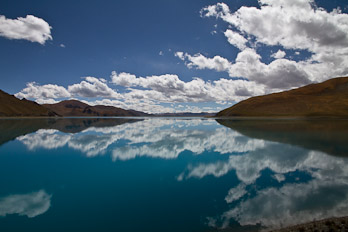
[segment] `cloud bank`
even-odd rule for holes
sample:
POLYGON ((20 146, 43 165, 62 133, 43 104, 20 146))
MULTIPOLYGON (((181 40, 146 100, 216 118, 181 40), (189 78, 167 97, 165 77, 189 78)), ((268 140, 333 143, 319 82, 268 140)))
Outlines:
POLYGON ((232 13, 226 3, 219 3, 205 7, 201 11, 201 17, 215 17, 228 23, 232 29, 227 29, 224 33, 229 43, 240 50, 235 60, 231 61, 219 56, 211 58, 198 54, 192 55, 182 52, 175 54, 184 61, 188 68, 209 69, 228 72, 230 77, 243 77, 258 84, 264 84, 267 88, 267 92, 273 92, 301 86, 314 82, 319 82, 331 78, 348 74, 348 15, 342 13, 339 8, 329 12, 316 6, 313 0, 280 1, 276 0, 259 0, 260 8, 250 7, 242 7, 232 13), (262 56, 257 52, 257 48, 262 45, 271 48, 275 46, 300 54, 304 50, 313 55, 307 60, 296 61, 291 59, 285 59, 286 52, 280 49, 271 55, 275 60, 267 64, 262 61, 262 56))
MULTIPOLYGON (((26 87, 14 95, 19 98, 33 99, 39 103, 56 103, 57 99, 76 98, 86 98, 90 99, 103 98, 94 100, 82 100, 91 105, 103 104, 128 109, 134 109, 151 113, 172 112, 175 110, 181 112, 194 110, 188 106, 181 109, 174 109, 170 107, 164 107, 160 103, 189 103, 216 102, 220 103, 240 101, 255 94, 264 94, 264 87, 246 80, 236 80, 221 78, 212 82, 197 78, 187 82, 183 81, 177 75, 171 74, 157 75, 142 77, 138 77, 132 74, 123 72, 119 73, 113 71, 111 75, 111 81, 109 82, 102 78, 90 77, 84 77, 80 83, 70 85, 67 87, 50 84, 40 85, 34 82, 28 83, 26 87), (126 89, 121 93, 111 87, 125 87, 126 89)), ((201 108, 194 111, 200 112, 201 108)))

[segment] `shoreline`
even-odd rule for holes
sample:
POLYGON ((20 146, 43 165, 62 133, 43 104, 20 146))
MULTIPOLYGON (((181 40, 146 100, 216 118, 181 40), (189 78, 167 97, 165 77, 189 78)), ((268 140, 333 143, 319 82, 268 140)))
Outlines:
POLYGON ((348 216, 343 216, 345 217, 333 217, 325 219, 309 222, 296 225, 274 230, 268 230, 266 231, 273 232, 312 232, 316 231, 320 232, 343 231, 348 231, 348 216))
POLYGON ((238 116, 223 116, 221 117, 215 116, 162 116, 150 115, 152 116, 10 116, 4 117, 0 116, 0 119, 52 119, 75 118, 111 118, 109 119, 116 118, 207 118, 212 119, 235 120, 333 120, 331 119, 340 120, 348 120, 348 117, 334 116, 317 116, 313 117, 293 116, 238 116))

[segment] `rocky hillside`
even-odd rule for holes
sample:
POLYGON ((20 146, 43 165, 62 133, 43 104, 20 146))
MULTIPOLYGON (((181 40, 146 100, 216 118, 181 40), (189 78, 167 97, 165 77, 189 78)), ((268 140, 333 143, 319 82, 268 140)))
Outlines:
POLYGON ((0 91, 0 117, 29 117, 50 116, 55 116, 56 114, 55 112, 40 105, 35 102, 24 99, 21 100, 12 95, 9 94, 1 90, 0 91))
POLYGON ((253 97, 243 101, 231 107, 219 112, 216 116, 221 117, 300 117, 327 116, 348 117, 348 77, 342 77, 338 78, 334 78, 318 84, 312 84, 292 90, 261 96, 253 97))

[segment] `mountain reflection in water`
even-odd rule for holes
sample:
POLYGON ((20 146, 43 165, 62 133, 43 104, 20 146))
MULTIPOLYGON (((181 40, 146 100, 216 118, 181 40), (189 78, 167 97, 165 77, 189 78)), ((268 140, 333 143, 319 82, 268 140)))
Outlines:
MULTIPOLYGON (((26 215, 31 218, 51 212, 50 216, 54 218, 62 211, 70 209, 68 205, 51 203, 55 198, 61 202, 65 191, 53 186, 65 185, 64 170, 69 168, 70 164, 57 162, 61 159, 77 159, 76 173, 69 172, 69 181, 76 181, 80 186, 74 191, 78 192, 90 186, 98 185, 100 191, 92 192, 110 202, 128 202, 127 209, 121 214, 115 204, 107 205, 94 205, 94 211, 114 214, 124 219, 115 224, 112 220, 100 219, 93 222, 104 226, 101 231, 113 228, 128 231, 142 228, 143 231, 161 231, 163 224, 167 225, 166 231, 196 231, 223 230, 244 231, 276 228, 331 217, 348 216, 348 142, 348 120, 329 121, 323 120, 306 121, 292 120, 218 120, 199 118, 72 118, 69 119, 32 119, 0 120, 1 135, 0 140, 0 168, 4 167, 0 184, 6 187, 0 192, 0 227, 10 214, 26 215), (11 162, 15 155, 5 155, 17 150, 22 149, 19 153, 25 155, 25 160, 36 159, 37 163, 33 163, 33 168, 42 164, 57 168, 31 182, 26 180, 25 190, 10 184, 11 177, 5 177, 6 171, 10 168, 3 165, 11 162), (45 203, 37 203, 43 207, 36 210, 22 202, 23 207, 8 203, 13 193, 24 192, 13 196, 27 199, 40 193, 45 203), (141 213, 138 209, 139 204, 128 186, 138 186, 136 195, 152 206, 144 209, 147 213, 141 213), (100 177, 107 178, 107 184, 100 185, 100 177), (61 154, 61 158, 50 155, 48 151, 61 154), (91 167, 87 165, 84 156, 90 157, 91 167), (99 160, 103 158, 116 165, 110 165, 99 160), (48 163, 50 159, 58 160, 55 165, 48 163), (117 199, 110 196, 120 194, 124 197, 117 199), (87 182, 80 180, 87 177, 91 176, 87 182), (130 225, 128 220, 138 222, 130 225), (146 180, 147 186, 140 184, 146 180), (82 177, 79 173, 85 173, 82 177)), ((94 197, 88 192, 84 192, 86 200, 94 197)), ((90 228, 88 219, 83 230, 90 228)), ((32 224, 34 230, 36 224, 32 224)))

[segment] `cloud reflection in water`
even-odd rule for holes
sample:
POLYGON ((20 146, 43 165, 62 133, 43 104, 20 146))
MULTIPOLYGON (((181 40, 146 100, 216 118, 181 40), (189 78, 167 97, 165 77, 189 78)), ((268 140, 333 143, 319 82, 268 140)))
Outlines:
POLYGON ((45 190, 39 190, 39 191, 26 194, 15 194, 0 198, 0 216, 5 216, 11 214, 17 214, 21 216, 26 216, 32 218, 42 214, 46 212, 50 208, 51 204, 51 195, 47 194, 45 190))
POLYGON ((223 154, 239 152, 246 152, 264 146, 264 141, 259 139, 248 139, 236 132, 224 127, 216 126, 215 121, 198 119, 188 120, 172 120, 159 119, 155 120, 146 120, 133 123, 128 123, 111 127, 91 127, 78 133, 62 133, 57 130, 47 129, 41 129, 34 133, 29 134, 16 138, 26 145, 29 150, 42 148, 47 149, 55 149, 65 146, 78 150, 90 157, 104 154, 108 151, 112 151, 112 160, 128 160, 142 156, 167 159, 173 159, 178 157, 180 153, 186 150, 196 154, 201 154, 206 151, 213 151, 223 154), (127 141, 124 145, 113 148, 113 144, 120 140, 127 141), (203 122, 209 129, 202 127, 203 122))

